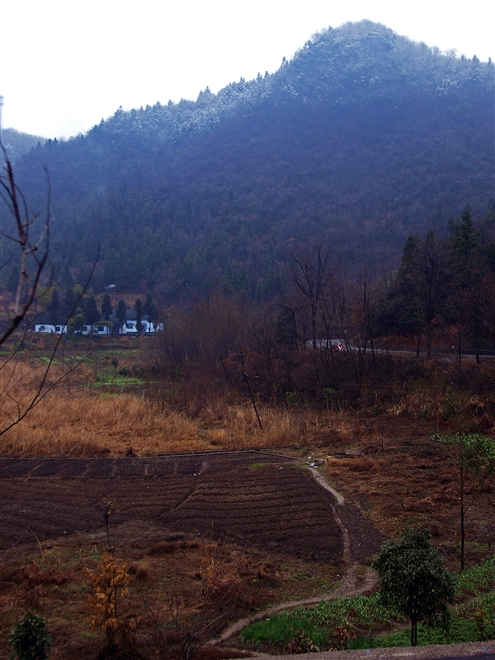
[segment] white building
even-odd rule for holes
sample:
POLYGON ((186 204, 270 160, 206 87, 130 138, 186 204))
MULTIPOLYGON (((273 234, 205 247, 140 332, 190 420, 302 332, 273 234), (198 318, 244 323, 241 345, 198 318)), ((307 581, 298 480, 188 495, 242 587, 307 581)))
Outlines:
POLYGON ((35 324, 35 332, 38 333, 61 334, 67 334, 68 330, 68 325, 62 325, 40 324, 35 324))

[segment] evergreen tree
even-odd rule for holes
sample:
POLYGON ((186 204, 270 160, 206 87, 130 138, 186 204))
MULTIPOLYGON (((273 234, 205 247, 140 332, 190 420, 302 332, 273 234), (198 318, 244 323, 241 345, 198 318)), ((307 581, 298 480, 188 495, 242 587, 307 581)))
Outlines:
POLYGON ((100 318, 100 313, 97 307, 96 301, 93 295, 88 300, 85 306, 85 311, 87 323, 90 325, 92 325, 97 322, 100 318))
POLYGON ((121 327, 125 324, 127 308, 124 299, 120 299, 117 306, 116 313, 117 318, 121 327))
POLYGON ((48 311, 49 315, 49 323, 52 325, 56 325, 62 321, 60 318, 60 304, 58 290, 56 287, 53 290, 51 303, 48 311))
POLYGON ((147 317, 150 322, 154 322, 156 320, 158 312, 153 302, 152 297, 150 293, 148 293, 144 304, 142 308, 142 313, 147 317))
POLYGON ((451 312, 457 327, 457 342, 458 364, 460 371, 464 340, 466 336, 475 339, 477 361, 480 362, 480 349, 482 329, 487 317, 486 300, 492 284, 488 275, 488 262, 487 253, 480 250, 480 232, 475 226, 470 212, 466 209, 459 220, 455 221, 451 219, 449 222, 452 268, 451 276, 453 288, 449 301, 451 312))
POLYGON ((143 312, 143 308, 142 303, 140 298, 137 298, 134 305, 134 309, 136 313, 136 328, 138 333, 142 333, 141 332, 143 328, 142 322, 143 312))
POLYGON ((77 295, 72 286, 68 286, 65 292, 63 303, 63 312, 64 320, 67 321, 73 309, 77 299, 77 295))
POLYGON ((451 244, 452 254, 457 264, 466 271, 464 275, 469 277, 469 265, 473 258, 480 239, 480 234, 475 226, 470 212, 467 209, 462 215, 460 220, 456 221, 449 219, 449 228, 451 235, 451 244))
POLYGON ((67 264, 68 263, 65 263, 60 276, 60 286, 65 288, 74 286, 74 281, 70 272, 70 270, 67 264))
POLYGON ((101 312, 107 322, 110 318, 113 310, 110 297, 107 293, 104 297, 102 304, 101 312))

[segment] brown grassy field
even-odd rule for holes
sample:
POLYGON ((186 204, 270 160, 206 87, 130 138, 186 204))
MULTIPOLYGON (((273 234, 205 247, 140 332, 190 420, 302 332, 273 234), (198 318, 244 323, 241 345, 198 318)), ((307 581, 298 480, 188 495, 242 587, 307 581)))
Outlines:
MULTIPOLYGON (((125 368, 128 377, 118 379, 111 352, 86 361, 67 378, 67 364, 57 363, 50 371, 42 400, 25 418, 0 437, 0 455, 4 457, 123 457, 127 455, 150 457, 160 454, 250 448, 284 448, 284 452, 305 459, 319 459, 329 482, 359 507, 389 537, 410 523, 425 524, 453 570, 459 566, 459 520, 457 476, 446 452, 431 436, 436 430, 446 433, 456 429, 443 413, 449 401, 447 392, 437 393, 433 387, 406 389, 392 401, 352 410, 318 410, 300 406, 276 406, 256 401, 264 429, 260 428, 249 398, 233 399, 213 392, 193 416, 162 399, 149 397, 145 381, 136 377, 140 356, 133 342, 124 342, 118 355, 119 368, 125 368), (334 455, 353 448, 362 454, 351 459, 334 455)), ((124 611, 144 610, 143 591, 150 591, 151 584, 161 602, 159 616, 170 617, 169 603, 175 588, 171 575, 180 576, 182 612, 186 618, 195 609, 201 589, 201 570, 214 554, 220 563, 219 570, 237 585, 251 585, 239 605, 238 613, 285 598, 325 589, 338 576, 338 567, 311 566, 302 561, 284 561, 232 546, 206 547, 188 535, 177 541, 169 540, 155 552, 152 546, 165 540, 149 530, 127 528, 118 555, 131 565, 131 596, 124 611)), ((100 638, 88 628, 88 580, 83 569, 94 567, 106 540, 103 533, 62 540, 49 550, 41 545, 38 553, 21 556, 18 563, 4 566, 0 580, 17 586, 2 597, 2 610, 10 623, 28 603, 42 604, 60 643, 55 657, 66 658, 68 653, 95 658, 100 638)), ((2 402, 0 420, 3 426, 30 402, 42 376, 47 341, 41 340, 13 362, 5 363, 1 372, 2 402)), ((468 484, 469 509, 467 517, 467 565, 471 565, 492 553, 495 545, 495 491, 489 483, 479 490, 474 481, 468 484)), ((486 364, 465 369, 474 386, 461 402, 464 424, 468 419, 470 429, 493 435, 494 428, 492 391, 478 384, 494 378, 494 365, 486 364)), ((147 610, 148 623, 153 624, 154 608, 147 610)))
MULTIPOLYGON (((101 360, 98 369, 109 369, 108 385, 92 388, 98 382, 94 369, 84 364, 70 375, 70 384, 61 367, 56 364, 49 372, 46 391, 42 399, 24 419, 3 435, 0 444, 0 456, 47 456, 56 455, 79 456, 122 456, 130 451, 143 456, 173 452, 291 446, 300 446, 323 440, 331 428, 332 432, 351 439, 355 422, 345 413, 314 415, 311 411, 259 405, 263 428, 261 430, 250 401, 233 404, 220 396, 212 396, 199 415, 191 417, 145 395, 144 385, 117 386, 112 383, 111 368, 101 360)), ((44 372, 44 365, 30 361, 18 360, 2 369, 2 383, 10 387, 8 395, 3 397, 0 413, 0 424, 4 427, 24 407, 32 400, 44 372)))

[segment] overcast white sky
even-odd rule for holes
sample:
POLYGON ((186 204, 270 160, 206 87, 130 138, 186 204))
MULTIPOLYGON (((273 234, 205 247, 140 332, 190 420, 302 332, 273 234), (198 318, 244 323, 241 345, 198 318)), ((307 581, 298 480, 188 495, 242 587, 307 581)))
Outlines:
POLYGON ((183 98, 195 100, 199 92, 207 86, 214 92, 243 76, 247 81, 260 73, 277 71, 284 56, 288 59, 318 30, 366 18, 386 25, 401 34, 444 50, 455 48, 458 53, 471 57, 475 54, 482 60, 495 59, 494 0, 82 0, 0 0, 0 92, 4 97, 3 126, 46 137, 70 136, 87 130, 121 106, 126 109, 183 98))

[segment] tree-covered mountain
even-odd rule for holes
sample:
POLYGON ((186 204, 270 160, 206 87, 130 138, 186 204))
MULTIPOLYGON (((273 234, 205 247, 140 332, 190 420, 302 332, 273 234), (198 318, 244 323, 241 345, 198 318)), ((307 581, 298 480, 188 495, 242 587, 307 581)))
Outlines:
POLYGON ((25 133, 12 128, 2 129, 1 139, 9 159, 13 164, 21 156, 28 152, 39 144, 43 144, 46 140, 44 137, 38 136, 25 133))
POLYGON ((52 255, 56 275, 70 268, 73 275, 93 260, 100 242, 97 283, 136 291, 152 288, 171 301, 222 285, 227 290, 245 289, 264 300, 283 290, 284 265, 295 247, 323 239, 351 266, 394 263, 408 235, 429 229, 442 230, 451 216, 459 217, 467 205, 474 217, 484 215, 494 196, 494 65, 443 53, 400 36, 382 25, 365 21, 319 32, 274 74, 230 84, 217 94, 201 91, 196 102, 149 106, 127 112, 120 110, 84 135, 63 142, 51 141, 36 147, 16 164, 17 179, 31 206, 44 204, 45 184, 42 163, 48 164, 52 186, 52 255))

